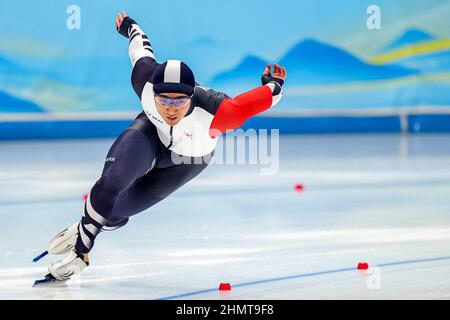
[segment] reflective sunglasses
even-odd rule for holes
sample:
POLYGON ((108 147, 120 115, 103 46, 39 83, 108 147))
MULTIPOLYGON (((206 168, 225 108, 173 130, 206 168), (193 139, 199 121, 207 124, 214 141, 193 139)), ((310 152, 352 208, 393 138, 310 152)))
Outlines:
POLYGON ((155 99, 162 107, 167 108, 171 105, 172 105, 176 108, 182 108, 186 106, 190 101, 191 100, 191 96, 183 96, 181 97, 171 98, 161 95, 155 95, 155 99))

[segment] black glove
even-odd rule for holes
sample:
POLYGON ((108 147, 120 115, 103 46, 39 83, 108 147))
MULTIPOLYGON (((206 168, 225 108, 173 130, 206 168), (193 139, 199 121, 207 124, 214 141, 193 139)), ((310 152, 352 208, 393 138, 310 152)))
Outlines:
POLYGON ((279 78, 273 77, 270 72, 268 75, 264 75, 264 73, 261 78, 262 85, 265 85, 269 83, 270 82, 277 82, 281 87, 284 83, 284 80, 279 78))
POLYGON ((118 31, 120 34, 127 38, 129 38, 128 33, 129 28, 132 24, 136 24, 136 22, 128 16, 124 18, 120 26, 120 28, 118 31))

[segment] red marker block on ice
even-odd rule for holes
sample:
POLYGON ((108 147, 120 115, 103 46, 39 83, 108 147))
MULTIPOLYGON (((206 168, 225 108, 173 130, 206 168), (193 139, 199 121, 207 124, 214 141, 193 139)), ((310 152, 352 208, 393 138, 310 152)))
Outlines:
POLYGON ((304 190, 304 186, 301 184, 297 184, 294 186, 294 190, 297 192, 303 192, 304 190))
POLYGON ((219 287, 219 291, 231 291, 231 287, 230 283, 220 283, 219 287))
POLYGON ((83 202, 86 202, 88 197, 88 193, 87 193, 83 195, 82 198, 83 202))
POLYGON ((368 263, 364 262, 359 262, 357 268, 359 270, 368 270, 369 267, 368 263))

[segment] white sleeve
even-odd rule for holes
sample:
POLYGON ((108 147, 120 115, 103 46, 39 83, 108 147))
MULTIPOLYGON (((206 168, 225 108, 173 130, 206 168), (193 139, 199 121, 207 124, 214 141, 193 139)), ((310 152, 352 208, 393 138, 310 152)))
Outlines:
POLYGON ((129 56, 133 67, 140 58, 145 57, 149 57, 156 62, 156 58, 148 38, 142 30, 136 23, 132 23, 128 30, 128 35, 130 40, 129 47, 129 56))

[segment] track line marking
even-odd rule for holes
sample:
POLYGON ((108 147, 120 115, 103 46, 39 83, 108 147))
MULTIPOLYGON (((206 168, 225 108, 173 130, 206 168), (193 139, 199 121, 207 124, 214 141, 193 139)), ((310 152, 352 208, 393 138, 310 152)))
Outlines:
MULTIPOLYGON (((344 268, 315 272, 293 275, 259 280, 241 283, 239 284, 233 285, 233 288, 251 286, 261 284, 293 279, 304 278, 325 275, 332 274, 341 273, 349 271, 357 271, 357 267, 351 267, 349 268, 344 268)), ((450 256, 445 256, 441 257, 438 257, 422 259, 407 260, 391 262, 384 263, 375 265, 378 267, 385 267, 401 265, 428 262, 447 260, 450 260, 450 256)), ((155 299, 156 300, 169 300, 178 299, 212 292, 216 292, 219 290, 216 288, 212 289, 207 289, 183 293, 170 296, 167 296, 155 299)))

